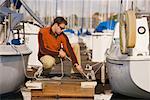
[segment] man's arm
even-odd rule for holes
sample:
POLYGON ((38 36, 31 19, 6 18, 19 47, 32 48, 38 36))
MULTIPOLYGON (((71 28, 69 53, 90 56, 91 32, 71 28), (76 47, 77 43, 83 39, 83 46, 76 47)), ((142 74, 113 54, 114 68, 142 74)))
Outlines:
POLYGON ((80 65, 79 64, 77 60, 76 56, 70 43, 68 38, 64 33, 63 47, 66 51, 68 55, 69 54, 70 55, 73 66, 83 75, 84 75, 84 72, 82 66, 80 65))
POLYGON ((71 58, 73 66, 75 64, 79 64, 77 60, 76 56, 71 45, 67 36, 63 33, 62 36, 63 34, 63 40, 62 41, 63 47, 65 50, 65 51, 70 58, 71 58))

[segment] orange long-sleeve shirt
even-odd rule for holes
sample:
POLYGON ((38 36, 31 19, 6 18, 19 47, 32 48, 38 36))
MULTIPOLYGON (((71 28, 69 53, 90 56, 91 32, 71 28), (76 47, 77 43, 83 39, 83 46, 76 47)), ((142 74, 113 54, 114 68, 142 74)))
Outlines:
POLYGON ((61 48, 61 43, 63 44, 63 48, 65 52, 66 50, 66 54, 71 58, 73 65, 76 63, 78 64, 78 62, 73 50, 69 41, 68 37, 62 32, 62 33, 58 35, 58 34, 52 32, 51 27, 44 27, 46 28, 41 28, 38 34, 39 49, 38 56, 39 60, 42 56, 46 55, 50 55, 54 57, 58 57, 59 53, 59 51, 61 48))

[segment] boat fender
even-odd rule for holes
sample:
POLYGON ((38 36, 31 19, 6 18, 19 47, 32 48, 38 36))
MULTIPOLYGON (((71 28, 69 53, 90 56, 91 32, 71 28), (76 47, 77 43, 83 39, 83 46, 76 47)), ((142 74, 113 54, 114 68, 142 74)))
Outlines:
POLYGON ((128 47, 129 48, 134 48, 136 43, 136 19, 135 12, 131 10, 126 11, 125 13, 121 14, 120 21, 119 31, 120 33, 120 45, 121 53, 123 54, 127 54, 128 47))
POLYGON ((120 49, 122 54, 126 54, 127 52, 126 41, 126 37, 125 33, 126 35, 125 30, 125 23, 123 19, 124 18, 124 14, 122 14, 120 18, 120 20, 119 25, 120 23, 119 27, 119 31, 120 35, 119 34, 120 38, 120 49))
POLYGON ((126 36, 126 44, 127 48, 134 48, 135 47, 136 39, 136 18, 135 11, 129 10, 125 12, 125 20, 126 26, 125 24, 126 36))

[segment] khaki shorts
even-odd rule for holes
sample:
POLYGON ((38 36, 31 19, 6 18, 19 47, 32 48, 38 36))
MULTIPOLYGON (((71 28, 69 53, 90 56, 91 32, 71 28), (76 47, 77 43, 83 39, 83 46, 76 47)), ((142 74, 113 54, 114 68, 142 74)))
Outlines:
POLYGON ((44 69, 52 69, 53 66, 59 63, 60 63, 60 58, 55 58, 49 55, 46 55, 42 57, 41 56, 40 60, 43 65, 44 69))

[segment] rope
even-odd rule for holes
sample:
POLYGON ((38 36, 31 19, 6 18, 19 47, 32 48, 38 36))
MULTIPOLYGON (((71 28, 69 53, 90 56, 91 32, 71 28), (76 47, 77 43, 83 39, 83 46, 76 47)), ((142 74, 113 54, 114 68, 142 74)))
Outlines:
POLYGON ((64 76, 64 69, 63 71, 64 67, 63 63, 62 58, 60 58, 61 64, 61 74, 63 74, 59 77, 56 76, 51 78, 51 79, 56 80, 61 80, 64 76))
POLYGON ((86 64, 86 67, 91 66, 92 68, 100 64, 102 65, 100 66, 95 70, 97 71, 94 71, 94 74, 96 74, 100 68, 105 64, 103 63, 99 62, 93 65, 86 64))
POLYGON ((23 54, 17 49, 15 45, 10 44, 13 49, 21 55, 22 62, 24 70, 24 73, 27 78, 37 78, 34 76, 35 77, 28 76, 26 72, 27 72, 26 69, 24 58, 23 54))
MULTIPOLYGON (((94 73, 96 74, 100 68, 105 64, 103 63, 101 63, 101 67, 100 65, 94 73)), ((100 64, 100 63, 99 62, 99 64, 100 64)))

